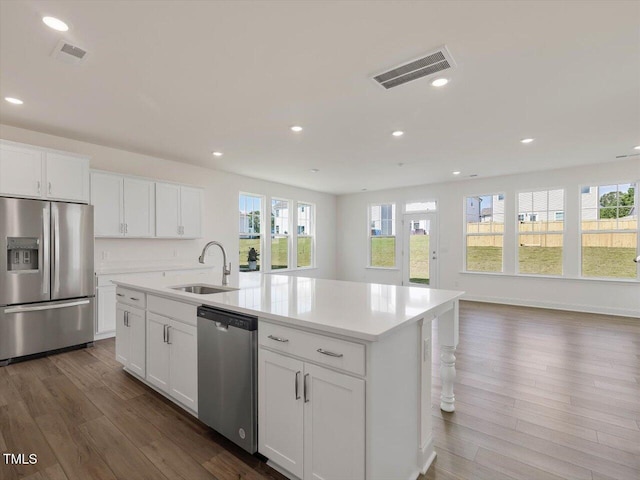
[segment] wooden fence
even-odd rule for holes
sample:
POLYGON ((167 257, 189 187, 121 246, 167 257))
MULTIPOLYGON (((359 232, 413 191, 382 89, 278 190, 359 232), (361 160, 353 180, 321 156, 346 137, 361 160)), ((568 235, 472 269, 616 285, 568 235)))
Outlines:
MULTIPOLYGON (((599 221, 591 220, 582 222, 582 231, 592 231, 582 234, 582 247, 598 247, 637 248, 637 220, 622 220, 608 219, 599 221), (615 230, 631 230, 623 233, 594 233, 600 230, 615 230)), ((561 233, 564 226, 563 222, 553 221, 549 222, 522 222, 518 223, 519 241, 520 246, 561 247, 563 242, 561 233), (543 230, 549 234, 536 233, 543 230)), ((467 224, 467 246, 502 247, 503 241, 504 224, 496 223, 477 222, 467 224), (473 236, 475 232, 483 235, 473 236), (486 235, 491 233, 499 235, 486 235)))

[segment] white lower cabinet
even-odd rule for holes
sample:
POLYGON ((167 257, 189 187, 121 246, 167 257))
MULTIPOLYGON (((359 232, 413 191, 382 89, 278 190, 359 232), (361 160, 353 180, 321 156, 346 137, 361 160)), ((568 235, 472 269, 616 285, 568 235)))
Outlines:
POLYGON ((147 381, 193 411, 197 411, 197 327, 180 322, 148 311, 147 316, 147 381))
POLYGON ((116 285, 110 285, 98 286, 96 290, 97 304, 97 312, 95 333, 99 335, 112 332, 116 329, 116 285))
POLYGON ((116 305, 116 360, 123 364, 126 368, 142 377, 145 377, 145 366, 146 362, 145 355, 146 326, 145 317, 145 311, 141 309, 120 303, 116 305))
POLYGON ((319 479, 328 480, 359 480, 365 478, 365 380, 260 348, 259 354, 259 452, 281 467, 303 480, 319 479))

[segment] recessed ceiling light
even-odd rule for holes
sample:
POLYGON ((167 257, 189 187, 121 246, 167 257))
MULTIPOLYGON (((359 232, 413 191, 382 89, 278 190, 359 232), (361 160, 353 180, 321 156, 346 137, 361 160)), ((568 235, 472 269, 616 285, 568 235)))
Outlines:
POLYGON ((528 144, 534 141, 534 138, 525 138, 520 140, 522 144, 528 144))
POLYGON ((443 86, 447 84, 448 84, 449 80, 445 78, 438 78, 431 82, 432 86, 439 87, 443 86))
POLYGON ((22 105, 24 102, 21 100, 17 98, 9 97, 5 97, 5 100, 10 103, 13 104, 18 105, 22 105))
POLYGON ((46 16, 41 19, 47 26, 53 29, 58 31, 65 32, 69 30, 69 28, 67 24, 61 20, 54 17, 46 16))
POLYGON ((211 153, 213 154, 211 155, 218 157, 219 157, 223 156, 223 153, 219 151, 215 151, 211 153))
POLYGON ((319 169, 315 168, 314 168, 310 170, 312 173, 318 173, 319 171, 319 169))
POLYGON ((399 137, 405 134, 403 133, 405 132, 398 130, 394 131, 393 130, 392 135, 395 137, 399 137))
POLYGON ((639 150, 640 150, 640 145, 636 146, 635 145, 634 149, 639 150))
POLYGON ((303 129, 303 127, 299 126, 295 125, 297 126, 291 126, 290 129, 294 132, 301 132, 303 129))
POLYGON ((461 171, 453 171, 452 174, 455 175, 460 175, 461 171))

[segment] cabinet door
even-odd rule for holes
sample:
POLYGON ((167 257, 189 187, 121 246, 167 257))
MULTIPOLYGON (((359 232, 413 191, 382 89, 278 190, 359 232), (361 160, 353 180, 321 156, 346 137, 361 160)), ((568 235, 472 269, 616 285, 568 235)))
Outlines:
POLYGON ((110 285, 108 286, 102 286, 97 288, 97 318, 96 333, 100 334, 114 331, 116 327, 116 285, 110 285))
POLYGON ((167 339, 170 346, 170 395, 183 404, 193 410, 197 412, 197 398, 198 400, 197 387, 198 368, 197 359, 197 327, 171 320, 167 334, 167 339))
POLYGON ((258 449, 260 453, 299 478, 303 478, 303 421, 304 417, 303 378, 304 366, 303 362, 259 348, 258 357, 258 393, 259 397, 258 410, 259 423, 258 436, 258 449))
POLYGON ((181 216, 182 236, 189 238, 198 238, 202 237, 201 225, 202 221, 202 213, 203 193, 201 189, 182 186, 181 189, 181 216))
POLYGON ((163 237, 174 238, 180 236, 179 224, 180 188, 178 185, 160 183, 156 183, 156 213, 156 237, 163 237))
POLYGON ((365 386, 364 381, 317 366, 305 363, 305 378, 307 382, 307 400, 304 413, 304 479, 331 480, 365 480, 365 386))
POLYGON ((91 172, 91 203, 94 207, 94 230, 95 236, 106 236, 110 237, 119 236, 123 236, 123 179, 121 176, 96 172, 91 172))
POLYGON ((147 313, 147 345, 146 380, 167 393, 169 390, 169 349, 170 345, 165 342, 165 328, 172 322, 167 318, 151 313, 147 313))
POLYGON ((128 321, 130 333, 130 355, 128 367, 131 371, 143 377, 145 376, 146 354, 146 332, 145 311, 139 309, 133 308, 129 310, 129 317, 128 321))
POLYGON ((47 199, 89 203, 89 159, 56 153, 46 152, 46 179, 47 179, 45 192, 47 199))
POLYGON ((126 366, 128 365, 130 353, 130 330, 126 325, 126 306, 117 303, 116 310, 116 360, 126 366))
POLYGON ((124 212, 125 236, 130 237, 153 237, 155 233, 154 229, 155 219, 155 200, 154 198, 155 186, 154 182, 131 178, 124 178, 124 212))
POLYGON ((42 152, 43 151, 5 144, 0 144, 0 195, 11 195, 29 197, 40 197, 43 195, 42 174, 42 152))

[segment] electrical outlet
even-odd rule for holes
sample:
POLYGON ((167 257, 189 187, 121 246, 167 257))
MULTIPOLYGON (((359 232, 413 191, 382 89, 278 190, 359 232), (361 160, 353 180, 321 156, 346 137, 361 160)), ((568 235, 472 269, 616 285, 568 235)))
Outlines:
POLYGON ((109 252, 105 250, 103 250, 102 253, 102 260, 107 260, 109 257, 109 252))

